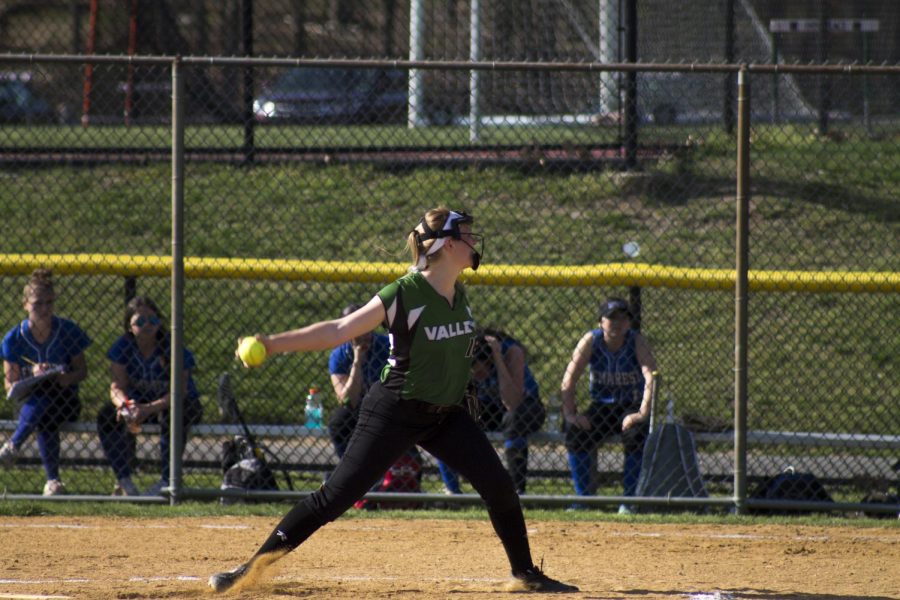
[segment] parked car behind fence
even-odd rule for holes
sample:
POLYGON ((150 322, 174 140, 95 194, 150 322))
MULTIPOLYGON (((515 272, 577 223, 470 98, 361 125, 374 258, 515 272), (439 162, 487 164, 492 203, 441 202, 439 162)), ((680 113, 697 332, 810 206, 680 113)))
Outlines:
POLYGON ((406 119, 408 100, 406 71, 389 69, 380 70, 319 67, 313 68, 292 68, 279 75, 254 101, 253 110, 258 122, 332 123, 349 124, 372 123, 399 123, 406 119))
POLYGON ((32 78, 29 72, 0 72, 0 123, 51 123, 57 120, 56 113, 47 101, 37 95, 31 84, 32 78))

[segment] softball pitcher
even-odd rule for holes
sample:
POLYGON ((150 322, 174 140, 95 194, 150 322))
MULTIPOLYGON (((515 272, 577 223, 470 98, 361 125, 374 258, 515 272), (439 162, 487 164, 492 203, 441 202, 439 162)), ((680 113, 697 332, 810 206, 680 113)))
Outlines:
POLYGON ((372 386, 362 401, 358 422, 342 459, 322 487, 290 510, 250 560, 232 570, 210 576, 209 585, 217 592, 250 585, 266 567, 297 547, 322 526, 338 517, 366 492, 402 454, 417 443, 468 479, 484 500, 492 523, 511 563, 512 585, 519 590, 549 592, 577 591, 576 587, 549 578, 533 564, 523 514, 512 481, 492 446, 462 405, 469 377, 476 326, 459 276, 465 268, 477 269, 482 255, 476 248, 482 237, 471 232, 472 216, 442 208, 430 210, 406 238, 415 265, 412 271, 384 288, 362 308, 346 316, 275 335, 257 335, 269 354, 329 349, 371 331, 385 321, 391 341, 390 356, 378 383, 372 386))

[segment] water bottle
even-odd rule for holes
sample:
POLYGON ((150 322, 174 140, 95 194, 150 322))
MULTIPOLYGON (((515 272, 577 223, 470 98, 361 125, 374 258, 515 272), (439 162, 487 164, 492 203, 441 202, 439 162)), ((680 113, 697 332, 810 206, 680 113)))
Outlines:
POLYGON ((321 394, 315 385, 311 385, 306 399, 305 408, 306 427, 311 429, 322 428, 323 424, 323 408, 321 394))
POLYGON ((119 414, 126 424, 128 431, 133 435, 140 434, 142 429, 141 424, 136 421, 136 410, 134 407, 134 402, 128 399, 119 409, 119 414))
POLYGON ((557 432, 561 431, 561 424, 560 420, 562 408, 560 398, 558 394, 552 394, 549 399, 547 413, 546 428, 548 432, 557 432))

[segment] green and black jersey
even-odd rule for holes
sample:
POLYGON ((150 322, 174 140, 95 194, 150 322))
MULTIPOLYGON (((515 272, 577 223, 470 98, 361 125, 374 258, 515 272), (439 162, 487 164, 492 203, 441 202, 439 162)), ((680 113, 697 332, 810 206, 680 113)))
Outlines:
POLYGON ((437 292, 420 272, 414 271, 387 286, 377 293, 385 308, 391 349, 388 363, 382 371, 381 380, 384 386, 407 399, 415 399, 440 405, 461 403, 470 375, 475 325, 463 286, 457 283, 453 306, 437 292))

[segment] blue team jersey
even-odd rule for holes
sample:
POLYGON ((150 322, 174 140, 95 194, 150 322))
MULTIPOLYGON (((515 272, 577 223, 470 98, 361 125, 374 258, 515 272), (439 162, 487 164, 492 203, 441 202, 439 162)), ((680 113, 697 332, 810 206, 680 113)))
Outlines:
MULTIPOLYGON (((373 334, 372 342, 366 356, 366 360, 363 366, 362 375, 362 395, 364 395, 372 384, 380 379, 381 372, 389 357, 390 349, 388 337, 382 334, 373 334)), ((353 363, 354 355, 352 343, 348 341, 334 349, 331 353, 329 360, 329 373, 335 375, 349 375, 353 363)))
MULTIPOLYGON (((126 392, 129 398, 139 403, 149 403, 166 394, 169 390, 170 377, 169 372, 170 344, 168 339, 157 345, 151 355, 145 358, 141 353, 134 337, 130 335, 122 335, 113 343, 106 356, 114 363, 124 366, 129 379, 129 384, 126 392)), ((199 395, 192 376, 189 373, 186 392, 186 399, 193 404, 199 404, 199 395)), ((183 367, 190 372, 196 365, 193 354, 184 347, 183 367)))
POLYGON ((606 404, 616 403, 629 405, 642 402, 645 383, 641 366, 637 358, 635 348, 636 330, 628 330, 623 346, 616 352, 609 351, 604 340, 602 329, 594 329, 591 347, 590 370, 590 394, 593 401, 606 404))
MULTIPOLYGON (((487 377, 480 381, 474 380, 478 397, 481 403, 485 405, 502 404, 496 367, 492 361, 490 373, 487 377)), ((526 363, 524 367, 524 392, 525 398, 531 397, 535 399, 539 399, 539 388, 530 369, 526 363)), ((501 341, 501 350, 504 357, 508 350, 514 346, 522 346, 515 339, 509 338, 503 338, 501 341)))
MULTIPOLYGON (((55 316, 52 319, 51 334, 45 342, 39 344, 32 335, 28 319, 23 320, 20 324, 12 328, 4 337, 2 344, 2 358, 6 361, 18 365, 22 378, 31 377, 34 363, 47 363, 53 366, 63 366, 67 371, 71 369, 71 361, 83 352, 91 344, 91 340, 81 328, 70 320, 55 316)), ((77 395, 78 385, 73 385, 62 389, 66 394, 77 395)), ((48 392, 48 386, 38 386, 33 395, 37 396, 48 392)))

